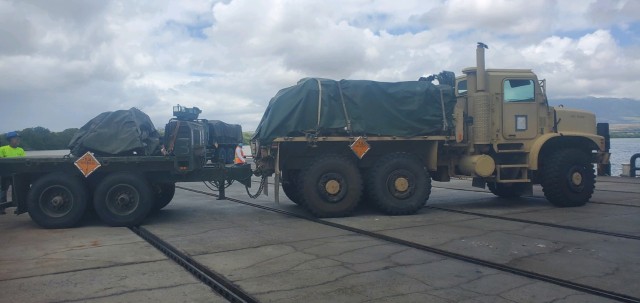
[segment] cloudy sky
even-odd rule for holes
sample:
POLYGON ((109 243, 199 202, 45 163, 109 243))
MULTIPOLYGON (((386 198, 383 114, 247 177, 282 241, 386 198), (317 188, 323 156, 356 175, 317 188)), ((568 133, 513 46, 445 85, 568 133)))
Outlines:
POLYGON ((203 111, 202 117, 243 124, 245 130, 254 130, 270 98, 281 88, 293 85, 298 79, 310 76, 387 81, 414 80, 423 75, 450 69, 459 74, 462 68, 474 65, 475 45, 478 40, 488 44, 487 67, 532 68, 541 78, 547 78, 549 98, 592 96, 638 98, 640 83, 640 0, 564 0, 560 1, 456 0, 437 1, 405 0, 374 1, 370 0, 336 1, 329 0, 265 1, 248 0, 216 1, 127 0, 119 1, 60 0, 0 0, 0 132, 41 125, 55 131, 80 126, 100 112, 137 107, 149 114, 158 127, 171 117, 171 105, 199 106, 203 111))

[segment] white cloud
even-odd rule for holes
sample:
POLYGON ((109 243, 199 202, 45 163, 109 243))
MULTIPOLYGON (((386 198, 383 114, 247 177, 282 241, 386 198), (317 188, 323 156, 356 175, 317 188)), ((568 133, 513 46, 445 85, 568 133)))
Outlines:
POLYGON ((40 125, 56 130, 79 126, 100 112, 136 106, 147 112, 159 127, 169 118, 173 104, 201 107, 204 117, 243 124, 246 131, 255 128, 270 98, 280 89, 294 84, 300 78, 312 76, 390 81, 413 80, 422 75, 446 69, 460 73, 461 69, 475 64, 475 41, 488 43, 487 66, 506 68, 532 68, 542 78, 547 78, 550 97, 583 96, 636 97, 635 89, 640 83, 640 55, 637 36, 640 11, 637 1, 506 1, 374 1, 368 0, 344 1, 294 0, 253 1, 243 0, 221 1, 14 1, 0 0, 0 95, 4 110, 0 112, 0 131, 40 125))

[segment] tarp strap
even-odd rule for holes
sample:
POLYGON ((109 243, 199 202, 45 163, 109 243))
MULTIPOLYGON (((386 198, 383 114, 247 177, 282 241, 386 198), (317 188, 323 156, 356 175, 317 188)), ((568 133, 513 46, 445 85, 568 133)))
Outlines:
POLYGON ((320 128, 321 116, 322 98, 322 90, 321 81, 318 79, 314 79, 317 81, 318 85, 318 107, 317 120, 317 124, 316 131, 320 128))
POLYGON ((352 132, 351 122, 350 118, 348 114, 344 97, 340 82, 338 80, 338 87, 342 104, 343 109, 346 121, 347 132, 348 132, 350 136, 352 132))
POLYGON ((443 89, 440 89, 440 98, 442 111, 443 125, 443 131, 445 131, 448 129, 448 125, 445 112, 445 107, 443 93, 443 89))
POLYGON ((175 128, 173 131, 171 139, 169 143, 169 147, 168 151, 169 153, 173 152, 175 144, 175 142, 177 138, 178 131, 180 126, 180 120, 178 120, 175 128))

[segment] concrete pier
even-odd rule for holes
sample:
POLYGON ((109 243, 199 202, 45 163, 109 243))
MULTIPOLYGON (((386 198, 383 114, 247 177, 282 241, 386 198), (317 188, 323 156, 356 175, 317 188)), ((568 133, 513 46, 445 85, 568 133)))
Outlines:
MULTIPOLYGON (((172 203, 146 220, 142 226, 213 271, 221 275, 260 302, 615 302, 610 299, 586 292, 367 236, 362 234, 229 201, 217 201, 214 197, 179 188, 172 203)), ((458 180, 447 183, 433 182, 432 194, 427 206, 416 215, 396 217, 386 216, 364 203, 353 217, 326 219, 332 222, 522 270, 573 282, 639 299, 640 253, 640 179, 598 177, 597 189, 590 204, 576 208, 556 208, 545 200, 539 186, 534 191, 534 196, 511 200, 497 198, 487 191, 471 187, 470 181, 458 180)), ((95 216, 89 216, 78 228, 59 230, 43 230, 33 223, 27 215, 0 215, 0 302, 222 302, 226 300, 127 228, 106 227, 95 216)), ((269 197, 262 196, 252 202, 305 215, 307 211, 284 198, 279 206, 269 197)), ((227 189, 227 196, 248 201, 244 189, 238 184, 227 189)), ((208 189, 202 184, 183 183, 181 187, 203 191, 208 189)))

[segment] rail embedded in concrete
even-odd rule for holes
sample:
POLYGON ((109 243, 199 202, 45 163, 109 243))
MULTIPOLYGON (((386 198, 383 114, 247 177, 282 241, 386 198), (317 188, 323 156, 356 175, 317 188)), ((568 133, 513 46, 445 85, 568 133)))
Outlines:
POLYGON ((211 288, 215 292, 222 296, 230 302, 237 303, 251 303, 258 302, 257 300, 221 275, 214 272, 205 266, 196 261, 187 255, 143 227, 137 226, 129 228, 135 233, 164 254, 170 259, 185 269, 202 282, 211 288))

